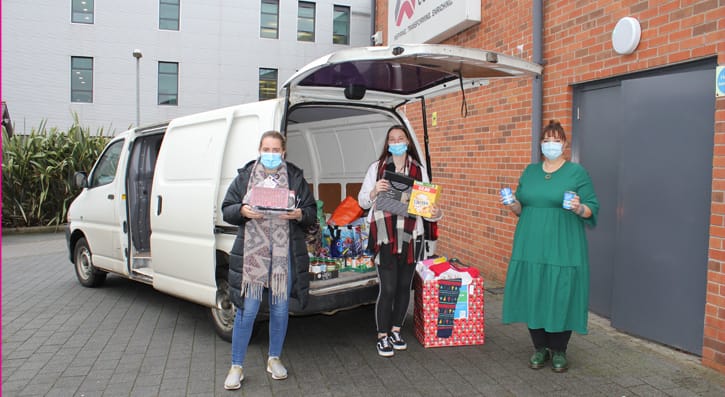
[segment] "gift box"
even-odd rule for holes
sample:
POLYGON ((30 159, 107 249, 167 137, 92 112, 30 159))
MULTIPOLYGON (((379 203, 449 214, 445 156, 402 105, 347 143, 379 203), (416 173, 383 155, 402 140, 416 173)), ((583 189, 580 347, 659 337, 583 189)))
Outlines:
POLYGON ((414 302, 414 324, 416 337, 424 347, 479 345, 484 343, 484 292, 483 281, 482 277, 477 277, 468 285, 461 285, 461 279, 443 280, 431 280, 423 281, 416 272, 414 280, 415 297, 414 302))

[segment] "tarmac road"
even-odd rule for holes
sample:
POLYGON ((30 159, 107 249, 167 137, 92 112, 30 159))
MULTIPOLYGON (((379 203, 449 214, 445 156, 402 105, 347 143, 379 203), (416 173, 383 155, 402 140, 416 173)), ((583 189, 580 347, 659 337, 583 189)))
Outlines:
POLYGON ((223 381, 230 364, 230 345, 216 336, 203 307, 157 292, 152 287, 109 275, 105 286, 96 289, 84 288, 77 281, 68 257, 63 233, 2 236, 2 396, 330 396, 648 396, 725 396, 725 376, 701 365, 698 358, 612 330, 607 320, 591 314, 589 335, 573 335, 569 350, 570 370, 560 375, 548 369, 532 370, 526 366, 532 350, 526 328, 523 324, 503 325, 500 321, 502 295, 500 286, 488 285, 485 297, 485 345, 424 349, 413 336, 412 305, 403 332, 410 348, 390 359, 377 356, 372 305, 328 316, 292 317, 282 358, 289 371, 289 379, 275 382, 265 371, 267 339, 266 323, 252 340, 245 367, 245 378, 241 391, 224 391, 223 381))

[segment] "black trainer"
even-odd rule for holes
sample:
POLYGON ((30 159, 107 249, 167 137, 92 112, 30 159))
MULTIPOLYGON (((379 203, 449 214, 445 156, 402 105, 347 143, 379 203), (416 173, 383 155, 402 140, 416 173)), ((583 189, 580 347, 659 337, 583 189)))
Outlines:
POLYGON ((388 335, 384 337, 379 338, 377 342, 377 350, 379 355, 385 357, 391 357, 394 355, 394 351, 393 347, 390 343, 388 335))
POLYGON ((390 337, 389 335, 389 340, 392 345, 394 350, 406 350, 407 348, 407 344, 403 338, 401 336, 399 332, 393 331, 392 332, 390 337))

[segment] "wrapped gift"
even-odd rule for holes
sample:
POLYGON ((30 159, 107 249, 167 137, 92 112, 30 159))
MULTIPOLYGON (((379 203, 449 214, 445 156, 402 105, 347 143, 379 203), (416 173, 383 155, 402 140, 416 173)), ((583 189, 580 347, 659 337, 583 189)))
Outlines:
POLYGON ((424 347, 460 346, 467 345, 478 345, 484 343, 484 292, 483 281, 482 277, 475 277, 469 285, 461 285, 461 279, 438 280, 436 279, 424 281, 416 274, 414 280, 415 297, 414 302, 414 324, 416 337, 424 347))
POLYGON ((248 204, 252 206, 255 210, 268 211, 290 211, 294 209, 296 200, 294 191, 285 188, 258 186, 254 186, 248 194, 248 204))

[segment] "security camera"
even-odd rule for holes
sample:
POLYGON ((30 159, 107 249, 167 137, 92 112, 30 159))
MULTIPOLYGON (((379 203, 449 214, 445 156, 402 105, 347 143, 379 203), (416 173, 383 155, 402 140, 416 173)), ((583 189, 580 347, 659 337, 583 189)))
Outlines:
POLYGON ((371 41, 372 41, 374 45, 382 45, 383 43, 383 36, 382 31, 376 31, 371 37, 371 41))

